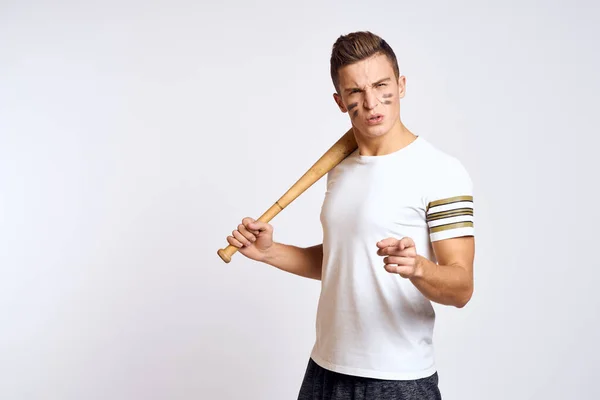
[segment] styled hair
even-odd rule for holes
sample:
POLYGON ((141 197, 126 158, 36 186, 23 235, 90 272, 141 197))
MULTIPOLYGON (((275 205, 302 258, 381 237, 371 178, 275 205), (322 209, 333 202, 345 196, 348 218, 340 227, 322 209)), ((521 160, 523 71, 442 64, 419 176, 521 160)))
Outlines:
POLYGON ((378 36, 368 31, 357 31, 339 37, 333 45, 330 62, 331 76, 335 89, 339 94, 339 69, 343 67, 368 58, 377 54, 385 55, 391 63, 397 80, 399 77, 399 69, 397 60, 394 52, 385 40, 378 36))

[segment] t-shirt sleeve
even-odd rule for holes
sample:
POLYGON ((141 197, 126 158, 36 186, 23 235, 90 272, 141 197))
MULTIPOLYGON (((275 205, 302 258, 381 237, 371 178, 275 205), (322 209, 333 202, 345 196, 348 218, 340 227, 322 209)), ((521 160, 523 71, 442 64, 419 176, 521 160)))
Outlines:
POLYGON ((473 187, 472 181, 468 172, 458 160, 454 159, 436 173, 426 200, 426 218, 431 242, 463 236, 474 236, 474 210, 473 187))

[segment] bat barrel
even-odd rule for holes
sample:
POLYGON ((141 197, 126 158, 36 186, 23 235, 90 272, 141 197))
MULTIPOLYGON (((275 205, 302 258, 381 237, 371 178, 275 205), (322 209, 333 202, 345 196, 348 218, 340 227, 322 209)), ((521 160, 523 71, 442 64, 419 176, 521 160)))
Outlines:
MULTIPOLYGON (((357 149, 357 143, 353 133, 353 129, 351 128, 318 160, 317 160, 305 174, 275 203, 257 220, 267 223, 305 191, 355 150, 357 149)), ((228 245, 226 248, 220 249, 216 252, 225 263, 229 263, 232 257, 239 249, 232 245, 228 245)))

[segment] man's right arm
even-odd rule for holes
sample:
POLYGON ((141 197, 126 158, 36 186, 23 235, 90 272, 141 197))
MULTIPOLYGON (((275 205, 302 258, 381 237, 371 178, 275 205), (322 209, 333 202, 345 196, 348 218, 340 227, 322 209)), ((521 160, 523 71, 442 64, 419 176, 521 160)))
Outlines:
POLYGON ((322 244, 317 245, 305 248, 274 242, 262 261, 279 269, 293 274, 312 279, 320 280, 321 276, 323 256, 323 248, 322 244))
POLYGON ((230 244, 237 247, 243 255, 253 260, 265 263, 287 272, 304 277, 320 280, 321 276, 323 257, 323 248, 322 244, 315 245, 310 247, 301 247, 279 243, 273 241, 273 228, 270 224, 256 221, 251 218, 244 218, 241 223, 232 233, 227 239, 230 244))

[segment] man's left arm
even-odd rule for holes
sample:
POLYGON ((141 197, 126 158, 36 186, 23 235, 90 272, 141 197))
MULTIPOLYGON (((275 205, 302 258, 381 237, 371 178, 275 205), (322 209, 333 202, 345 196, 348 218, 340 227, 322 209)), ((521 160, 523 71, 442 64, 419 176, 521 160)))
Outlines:
POLYGON ((441 240, 432 243, 433 249, 437 259, 437 264, 422 256, 417 255, 414 275, 410 279, 415 286, 420 290, 422 294, 432 301, 442 304, 455 306, 461 308, 465 306, 471 298, 474 286, 473 277, 474 243, 474 236, 441 240))
POLYGON ((429 237, 437 263, 417 254, 420 249, 415 248, 415 243, 409 236, 400 239, 388 238, 378 243, 378 254, 384 257, 385 269, 391 273, 397 273, 403 277, 411 280, 424 296, 437 303, 463 308, 471 298, 473 291, 473 269, 475 247, 473 193, 473 186, 470 176, 462 164, 456 159, 440 168, 423 201, 425 216, 429 232, 429 237))
POLYGON ((438 264, 418 254, 414 242, 411 238, 405 237, 400 240, 389 238, 378 243, 379 250, 378 254, 384 257, 385 269, 391 273, 397 273, 403 277, 409 279, 422 294, 432 301, 446 305, 450 305, 461 308, 465 306, 471 298, 474 286, 473 282, 474 236, 465 236, 436 241, 432 243, 433 248, 438 264))

